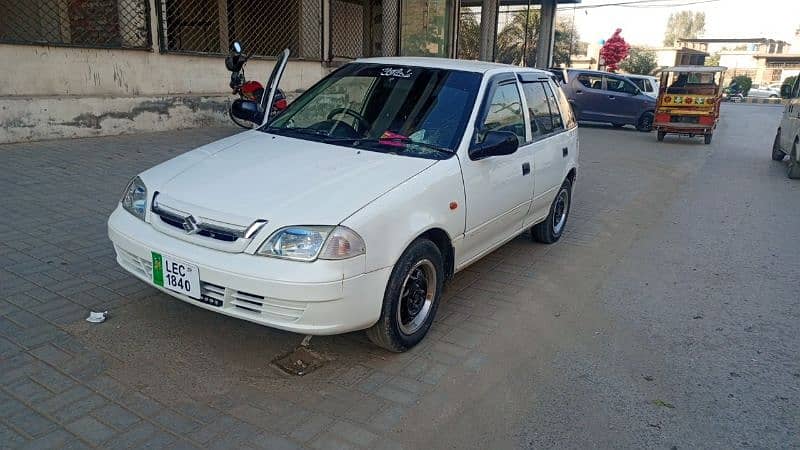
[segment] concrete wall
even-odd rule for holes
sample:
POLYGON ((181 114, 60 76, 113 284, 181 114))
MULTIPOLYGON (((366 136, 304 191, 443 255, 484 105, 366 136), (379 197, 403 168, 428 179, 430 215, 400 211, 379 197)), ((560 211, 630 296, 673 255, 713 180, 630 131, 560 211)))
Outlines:
MULTIPOLYGON (((155 51, 91 49, 0 44, 0 129, 0 143, 68 137, 82 137, 203 126, 227 122, 227 103, 234 99, 228 88, 230 73, 225 69, 223 57, 192 56, 159 53, 155 51)), ((290 61, 281 82, 281 88, 290 92, 306 88, 326 74, 327 70, 320 62, 290 61)), ((248 78, 265 82, 274 64, 272 60, 250 60, 245 69, 248 78)))

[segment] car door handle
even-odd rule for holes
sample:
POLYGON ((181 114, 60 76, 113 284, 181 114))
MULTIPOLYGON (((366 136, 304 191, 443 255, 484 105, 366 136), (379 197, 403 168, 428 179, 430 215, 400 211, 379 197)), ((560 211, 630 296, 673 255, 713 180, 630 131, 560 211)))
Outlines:
POLYGON ((530 173, 530 164, 527 162, 526 162, 522 164, 522 173, 524 177, 530 173))
POLYGON ((569 152, 568 147, 564 147, 563 149, 562 147, 562 155, 563 157, 567 157, 569 152))

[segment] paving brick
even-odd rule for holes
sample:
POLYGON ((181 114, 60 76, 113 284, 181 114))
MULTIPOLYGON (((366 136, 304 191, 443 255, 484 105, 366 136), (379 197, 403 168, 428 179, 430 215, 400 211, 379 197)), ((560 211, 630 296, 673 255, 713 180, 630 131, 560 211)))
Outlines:
POLYGON ((419 396, 417 393, 412 392, 390 385, 383 385, 375 391, 375 395, 394 402, 406 405, 410 405, 414 403, 418 400, 419 396))
POLYGON ((268 433, 263 433, 250 440, 252 447, 268 450, 297 450, 301 449, 300 445, 283 437, 268 433))
POLYGON ((222 415, 209 424, 189 433, 187 437, 199 443, 207 443, 220 434, 226 433, 237 423, 237 419, 227 415, 222 415))
POLYGON ((118 449, 141 448, 141 443, 149 438, 156 433, 157 429, 152 423, 141 421, 128 430, 116 436, 103 446, 109 449, 118 449))
POLYGON ((104 442, 110 438, 115 434, 114 430, 91 416, 86 416, 66 425, 67 430, 78 436, 80 438, 94 445, 98 445, 104 442))
POLYGON ((390 375, 382 372, 377 371, 372 373, 365 379, 357 385, 357 389, 362 392, 369 393, 373 392, 390 378, 390 375))
POLYGON ((6 418, 6 422, 13 427, 25 433, 31 437, 37 437, 49 432, 57 428, 56 424, 45 417, 28 408, 23 408, 23 410, 6 418))
POLYGON ((399 424, 407 412, 407 408, 400 405, 392 405, 374 415, 369 424, 371 427, 387 432, 391 430, 399 424))
POLYGON ((248 404, 243 404, 235 407, 228 412, 235 417, 262 428, 268 427, 274 420, 270 418, 270 414, 266 411, 248 404))
POLYGON ((108 402, 104 398, 96 394, 92 394, 92 395, 74 402, 59 410, 53 413, 52 416, 63 423, 67 423, 89 414, 94 410, 106 404, 108 402))
POLYGON ((163 431, 157 431, 151 435, 145 440, 139 444, 140 448, 155 449, 167 448, 178 439, 173 435, 163 431))
POLYGON ((118 430, 126 430, 140 421, 140 417, 116 404, 110 403, 98 408, 93 411, 92 415, 96 418, 104 423, 113 427, 118 430))
POLYGON ((18 399, 26 403, 34 403, 51 397, 52 393, 43 386, 27 378, 16 381, 4 388, 12 395, 18 399))
POLYGON ((28 442, 23 448, 27 450, 40 449, 56 449, 74 448, 75 440, 76 440, 75 436, 63 429, 57 429, 28 442))
POLYGON ((179 435, 184 435, 193 431, 199 428, 200 424, 196 421, 173 411, 166 409, 164 409, 150 418, 157 424, 179 435))
POLYGON ((175 406, 175 408, 178 412, 204 423, 210 423, 222 415, 222 413, 218 410, 202 404, 194 403, 180 403, 175 406))
POLYGON ((326 432, 309 444, 311 448, 319 450, 344 450, 357 449, 358 447, 335 434, 326 432))
POLYGON ((22 351, 21 347, 20 347, 11 341, 0 336, 0 358, 8 358, 18 354, 22 351))
POLYGON ((20 446, 28 441, 28 439, 6 426, 0 423, 0 447, 16 447, 20 446))
POLYGON ((0 391, 0 418, 7 417, 18 413, 27 407, 23 403, 0 391))
POLYGON ((329 428, 329 433, 333 433, 354 444, 365 447, 369 446, 374 441, 377 439, 377 435, 363 428, 348 422, 338 421, 329 428))
POLYGON ((72 357, 71 355, 56 347, 48 343, 30 350, 31 354, 44 361, 56 366, 72 357))
POLYGON ((91 388, 104 396, 113 400, 118 400, 130 392, 128 388, 118 381, 106 375, 102 375, 85 382, 91 388))
POLYGON ((44 401, 34 404, 35 408, 46 413, 52 413, 91 395, 91 391, 85 387, 80 385, 77 385, 44 401))
POLYGON ((76 383, 69 377, 50 367, 42 367, 41 369, 31 374, 32 379, 52 392, 59 393, 64 391, 69 388, 73 387, 76 383))
POLYGON ((333 423, 333 419, 325 415, 316 413, 312 413, 306 420, 290 433, 290 437, 302 442, 306 442, 310 440, 333 423))

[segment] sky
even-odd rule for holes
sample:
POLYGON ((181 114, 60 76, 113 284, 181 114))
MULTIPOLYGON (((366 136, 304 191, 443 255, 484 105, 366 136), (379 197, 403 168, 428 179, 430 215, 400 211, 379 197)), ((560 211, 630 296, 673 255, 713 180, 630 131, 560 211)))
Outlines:
MULTIPOLYGON (((645 4, 628 7, 617 6, 579 9, 574 10, 576 27, 582 41, 593 42, 608 38, 616 28, 622 28, 622 35, 629 44, 662 47, 665 27, 669 13, 682 10, 703 11, 706 15, 706 32, 704 37, 737 37, 744 38, 759 37, 779 39, 791 42, 796 29, 800 26, 800 0, 713 0, 707 3, 690 4, 701 0, 659 0, 645 5, 684 5, 671 7, 641 7, 645 4)), ((583 0, 578 6, 584 6, 623 2, 628 2, 633 0, 583 0)), ((572 16, 573 11, 570 4, 562 4, 558 6, 559 15, 572 16)), ((792 51, 800 53, 800 48, 792 51)))

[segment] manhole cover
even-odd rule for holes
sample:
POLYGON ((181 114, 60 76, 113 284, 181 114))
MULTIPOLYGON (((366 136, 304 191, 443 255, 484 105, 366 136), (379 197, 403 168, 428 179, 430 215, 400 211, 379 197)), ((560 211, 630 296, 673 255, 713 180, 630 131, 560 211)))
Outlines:
POLYGON ((300 346, 293 350, 287 354, 280 356, 272 361, 275 365, 288 374, 302 376, 312 372, 321 367, 329 360, 316 352, 306 347, 300 346))

